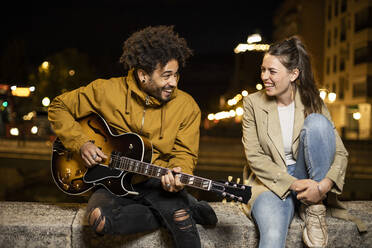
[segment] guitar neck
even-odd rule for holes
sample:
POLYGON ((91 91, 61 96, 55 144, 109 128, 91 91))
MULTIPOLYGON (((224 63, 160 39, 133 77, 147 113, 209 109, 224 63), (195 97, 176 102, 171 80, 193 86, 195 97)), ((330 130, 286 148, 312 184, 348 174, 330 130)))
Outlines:
MULTIPOLYGON (((148 163, 133 159, 125 157, 113 155, 111 160, 110 167, 113 168, 130 172, 147 176, 160 179, 162 176, 168 173, 169 169, 148 163)), ((185 185, 207 191, 211 191, 212 180, 207 179, 183 173, 177 173, 180 177, 180 181, 185 185)))

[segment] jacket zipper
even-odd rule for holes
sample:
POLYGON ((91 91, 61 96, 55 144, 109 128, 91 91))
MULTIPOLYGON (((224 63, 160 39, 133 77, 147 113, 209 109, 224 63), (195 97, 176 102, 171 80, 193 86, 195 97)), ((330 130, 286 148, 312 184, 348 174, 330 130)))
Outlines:
POLYGON ((145 115, 147 106, 150 104, 149 100, 149 96, 146 96, 145 100, 145 104, 143 112, 142 120, 141 125, 140 131, 141 133, 144 125, 145 117, 145 115))

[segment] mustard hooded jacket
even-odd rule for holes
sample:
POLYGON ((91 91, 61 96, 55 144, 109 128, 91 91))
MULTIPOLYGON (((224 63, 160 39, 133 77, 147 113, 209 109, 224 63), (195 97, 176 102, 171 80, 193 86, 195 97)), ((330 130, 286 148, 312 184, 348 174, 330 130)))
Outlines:
POLYGON ((192 174, 196 164, 198 155, 200 130, 200 110, 197 104, 191 96, 183 91, 176 89, 167 103, 162 103, 153 97, 148 95, 138 87, 134 74, 133 68, 127 76, 107 79, 98 79, 85 86, 63 94, 53 99, 48 111, 48 118, 54 131, 67 149, 78 152, 83 144, 91 140, 84 133, 80 125, 76 120, 94 113, 102 116, 110 127, 116 129, 117 133, 134 132, 151 141, 153 148, 152 164, 168 168, 181 167, 183 173, 192 174))

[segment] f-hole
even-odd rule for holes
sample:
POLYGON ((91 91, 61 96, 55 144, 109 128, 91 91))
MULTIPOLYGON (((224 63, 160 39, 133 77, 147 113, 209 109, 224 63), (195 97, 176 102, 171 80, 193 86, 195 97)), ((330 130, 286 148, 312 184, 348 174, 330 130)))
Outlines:
POLYGON ((89 120, 88 123, 87 123, 90 128, 97 134, 101 135, 104 139, 105 142, 107 142, 107 137, 102 133, 100 129, 96 128, 91 125, 91 120, 89 120))

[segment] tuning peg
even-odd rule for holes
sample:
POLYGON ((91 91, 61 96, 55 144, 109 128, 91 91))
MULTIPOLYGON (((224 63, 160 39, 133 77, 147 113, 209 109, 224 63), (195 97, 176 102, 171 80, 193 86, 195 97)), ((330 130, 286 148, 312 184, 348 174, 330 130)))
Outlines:
POLYGON ((227 202, 226 198, 225 197, 222 201, 223 204, 226 204, 227 202))
POLYGON ((233 178, 232 176, 228 176, 228 181, 231 182, 233 178))
POLYGON ((238 179, 236 181, 238 185, 240 182, 240 178, 236 178, 238 179))

